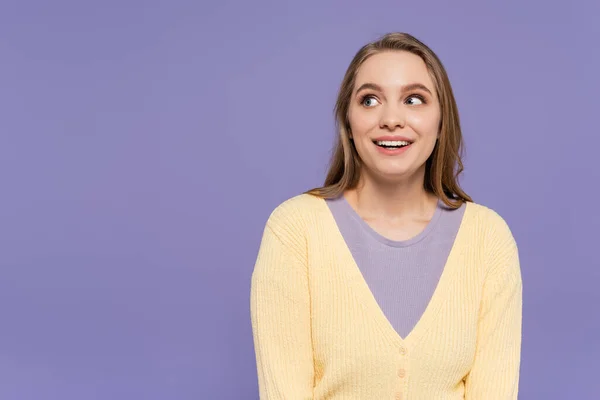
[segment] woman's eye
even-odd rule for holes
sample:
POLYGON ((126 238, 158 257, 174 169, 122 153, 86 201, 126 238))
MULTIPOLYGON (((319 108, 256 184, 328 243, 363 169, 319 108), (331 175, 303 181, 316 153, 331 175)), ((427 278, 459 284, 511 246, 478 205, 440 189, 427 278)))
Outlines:
POLYGON ((372 107, 378 104, 377 100, 372 96, 367 96, 363 98, 362 103, 364 106, 368 107, 372 107))
POLYGON ((423 99, 419 96, 410 96, 407 100, 408 103, 412 105, 420 105, 424 103, 423 99))

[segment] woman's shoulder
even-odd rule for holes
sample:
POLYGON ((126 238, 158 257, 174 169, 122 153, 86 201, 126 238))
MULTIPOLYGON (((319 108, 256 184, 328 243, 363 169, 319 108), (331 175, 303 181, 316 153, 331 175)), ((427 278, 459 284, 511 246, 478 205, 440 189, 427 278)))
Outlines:
POLYGON ((467 209, 470 216, 471 223, 475 224, 477 231, 483 235, 482 238, 488 244, 501 243, 512 246, 516 246, 514 235, 505 217, 496 210, 488 206, 479 203, 469 202, 467 205, 467 209))
POLYGON ((521 270, 519 258, 519 249, 515 238, 505 218, 498 212, 490 207, 475 203, 468 203, 467 207, 469 208, 475 222, 475 230, 477 237, 477 241, 481 244, 481 248, 485 261, 486 277, 495 277, 499 279, 503 282, 512 282, 519 285, 521 281, 521 270), (507 277, 513 277, 509 280, 506 280, 507 277))
POLYGON ((306 193, 302 193, 286 199, 278 203, 270 213, 267 221, 267 225, 300 229, 304 228, 323 212, 325 204, 325 200, 319 197, 306 193))
POLYGON ((484 224, 485 226, 496 229, 508 229, 508 224, 505 218, 495 209, 483 204, 474 202, 468 202, 467 207, 471 215, 479 222, 484 224))

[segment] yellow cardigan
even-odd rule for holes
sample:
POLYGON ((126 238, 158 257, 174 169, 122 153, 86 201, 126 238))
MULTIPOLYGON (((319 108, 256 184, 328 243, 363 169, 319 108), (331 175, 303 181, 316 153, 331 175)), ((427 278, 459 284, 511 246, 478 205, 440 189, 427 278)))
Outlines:
POLYGON ((521 345, 522 283, 517 246, 508 226, 495 211, 475 203, 468 203, 458 234, 435 292, 420 320, 407 337, 401 338, 382 312, 354 260, 324 200, 307 194, 302 194, 284 201, 271 214, 266 224, 252 277, 251 290, 251 316, 261 400, 331 399, 368 400, 400 399, 419 400, 468 399, 472 400, 517 399, 521 345))

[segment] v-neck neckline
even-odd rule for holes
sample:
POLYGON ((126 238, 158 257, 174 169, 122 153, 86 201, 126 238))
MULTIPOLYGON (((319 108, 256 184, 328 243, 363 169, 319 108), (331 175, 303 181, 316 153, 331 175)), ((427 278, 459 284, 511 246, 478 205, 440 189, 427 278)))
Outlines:
POLYGON ((466 207, 455 239, 439 280, 433 293, 424 311, 409 333, 404 338, 397 332, 377 301, 349 248, 341 232, 333 214, 326 203, 326 199, 321 199, 327 213, 328 219, 327 224, 331 225, 336 234, 335 241, 341 241, 341 246, 344 250, 344 258, 351 261, 345 270, 350 276, 351 286, 356 297, 360 300, 365 300, 359 302, 365 311, 372 315, 379 330, 390 343, 396 346, 410 346, 418 341, 434 322, 441 309, 444 302, 448 297, 451 288, 460 267, 459 256, 456 243, 460 241, 464 233, 465 220, 470 216, 470 203, 466 202, 466 207))

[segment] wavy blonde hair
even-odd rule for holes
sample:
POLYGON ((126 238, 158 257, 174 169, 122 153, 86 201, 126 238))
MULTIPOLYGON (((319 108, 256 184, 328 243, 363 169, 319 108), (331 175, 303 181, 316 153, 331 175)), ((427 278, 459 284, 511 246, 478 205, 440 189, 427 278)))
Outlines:
POLYGON ((348 117, 348 112, 358 70, 369 57, 385 51, 407 51, 420 57, 425 63, 435 85, 435 89, 438 94, 441 117, 439 130, 440 134, 433 151, 426 163, 424 186, 425 190, 434 194, 450 208, 458 208, 464 202, 472 202, 472 199, 459 187, 458 176, 464 170, 461 158, 463 150, 463 142, 457 106, 446 70, 437 55, 428 47, 410 34, 397 32, 386 34, 377 40, 362 47, 353 58, 345 74, 339 90, 334 110, 336 126, 338 133, 324 185, 310 190, 305 193, 328 199, 340 196, 347 190, 355 188, 360 180, 361 160, 349 136, 350 127, 348 117))

